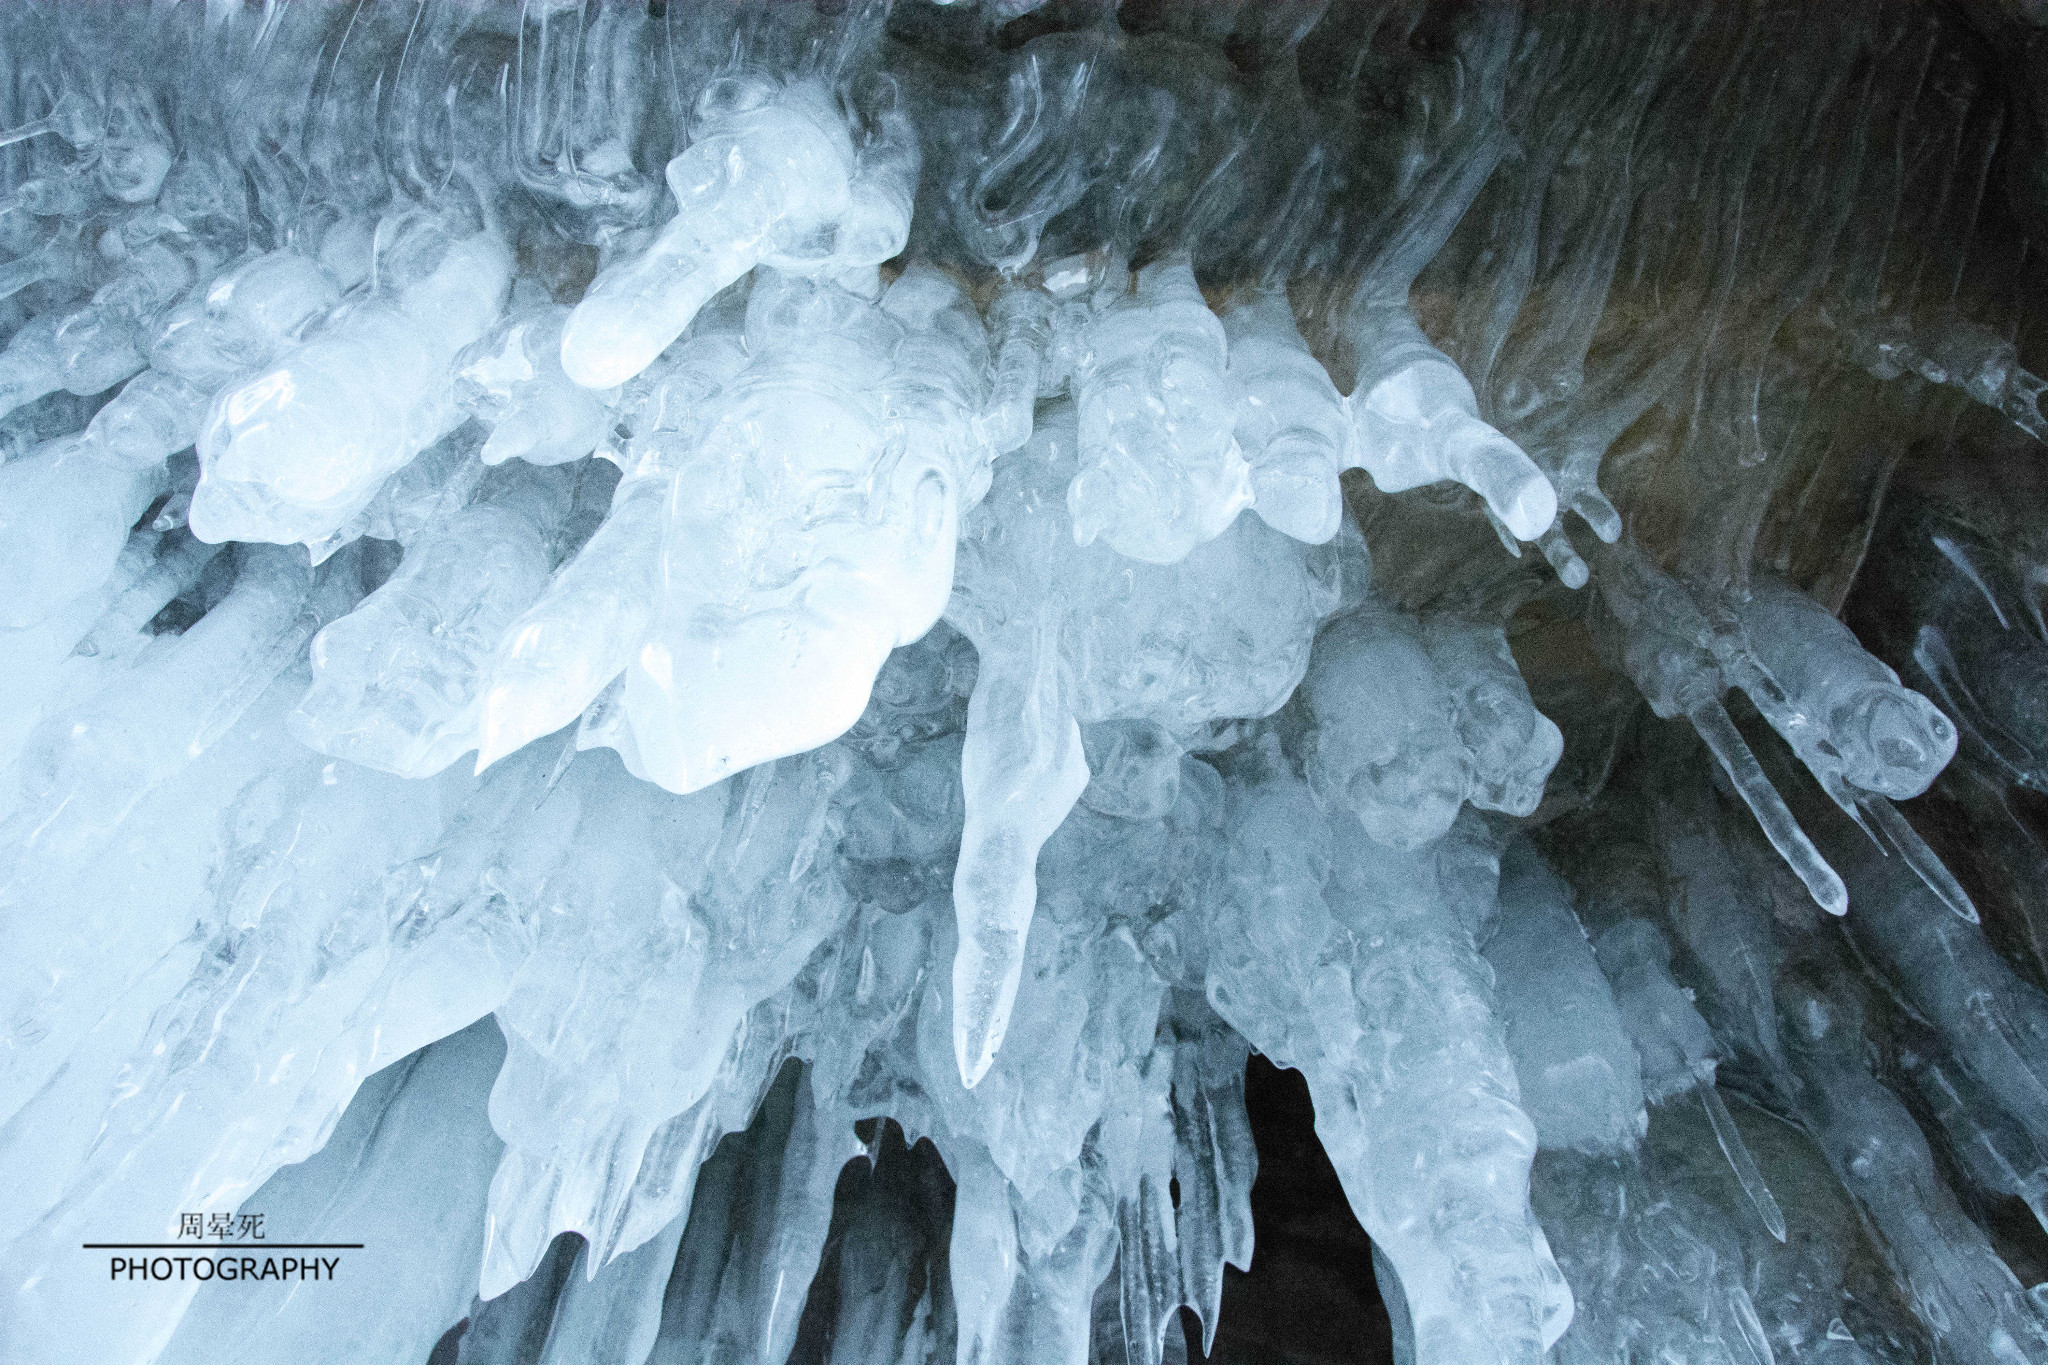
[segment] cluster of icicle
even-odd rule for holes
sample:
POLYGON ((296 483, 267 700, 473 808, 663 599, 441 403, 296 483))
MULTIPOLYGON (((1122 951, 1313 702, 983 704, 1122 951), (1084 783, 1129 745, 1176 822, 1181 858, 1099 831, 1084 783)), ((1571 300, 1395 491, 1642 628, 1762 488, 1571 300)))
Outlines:
POLYGON ((1990 176, 1984 104, 1957 34, 1911 6, 1587 10, 1383 3, 985 4, 207 3, 6 12, 0 467, 0 915, 4 915, 0 1356, 24 1360, 420 1360, 460 1320, 459 1362, 1064 1362, 1180 1359, 1182 1306, 1214 1337, 1226 1265, 1251 1262, 1248 1051, 1306 1074, 1321 1138, 1374 1248, 1403 1358, 1423 1362, 2048 1360, 2048 1323, 1988 1212, 2017 1199, 2048 1224, 2048 1015, 2040 963, 1987 936, 1966 886, 1901 812, 1958 753, 1978 811, 2048 783, 2037 559, 1959 514, 1899 529, 1886 664, 1838 619, 1873 491, 1829 462, 1830 393, 1856 393, 1872 444, 1918 421, 2048 435, 1973 243, 1990 176), (357 1242, 341 1282, 287 1296, 104 1281, 80 1244, 172 1238, 183 1215, 243 1208, 281 1240, 357 1242), (1518 664, 1531 609, 1563 621, 1583 657, 1540 712, 1518 664))

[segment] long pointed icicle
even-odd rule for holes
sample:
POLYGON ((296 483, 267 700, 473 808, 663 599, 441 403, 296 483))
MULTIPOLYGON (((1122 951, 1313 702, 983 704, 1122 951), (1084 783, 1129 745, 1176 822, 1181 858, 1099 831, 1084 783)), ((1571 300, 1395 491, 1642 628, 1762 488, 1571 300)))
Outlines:
POLYGON ((1889 843, 1935 895, 1958 917, 1969 923, 1980 923, 1980 916, 1971 898, 1952 873, 1889 799, 1872 794, 1859 794, 1858 804, 1889 843))
POLYGON ((1771 1193, 1716 1087, 1710 1068, 1705 1068, 1700 1075, 1697 1088, 1720 1148, 1762 1223, 1776 1241, 1783 1243, 1787 1240, 1787 1228, 1782 1211, 1771 1193))
POLYGON ((1190 1356, 1343 1357, 1342 1234, 1368 1236, 1396 1353, 1415 1364, 2048 1365, 2048 1303, 2018 1210, 2048 1220, 2048 493, 2039 238, 2023 212, 2048 173, 2020 83, 2048 71, 2023 4, 1545 4, 972 0, 799 4, 151 3, 0 8, 0 1170, 0 1362, 549 1365, 1188 1365, 1190 1356), (212 1270, 343 1238, 291 1294, 199 1283, 212 1270), (1259 1200, 1308 1176, 1327 1194, 1308 1240, 1252 1221, 1259 1200), (268 1226, 216 1245, 240 1208, 268 1226))
POLYGON ((1840 878, 1812 844, 1766 776, 1719 700, 1699 704, 1687 717, 1720 764, 1772 844, 1812 894, 1819 905, 1833 915, 1845 915, 1848 905, 1847 893, 1840 878))
POLYGON ((1037 853, 1075 805, 1090 779, 1077 722, 1064 701, 1056 624, 1046 620, 1035 633, 1031 657, 1015 675, 1005 672, 1002 661, 986 660, 970 704, 961 766, 966 802, 965 827, 953 887, 959 938, 953 969, 953 1042, 961 1078, 970 1089, 986 1074, 1006 1030, 1022 972, 1025 939, 1037 904, 1037 853))
POLYGON ((73 147, 87 147, 98 141, 103 129, 103 114, 87 96, 71 91, 59 98, 49 115, 23 123, 0 133, 0 148, 54 132, 73 147))

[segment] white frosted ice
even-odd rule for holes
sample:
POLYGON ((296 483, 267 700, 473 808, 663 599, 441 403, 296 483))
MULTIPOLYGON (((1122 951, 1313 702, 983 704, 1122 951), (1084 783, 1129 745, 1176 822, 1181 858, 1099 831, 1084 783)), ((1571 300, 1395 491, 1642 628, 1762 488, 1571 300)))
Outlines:
POLYGON ((1271 526, 1308 543, 1321 544, 1336 534, 1341 516, 1340 472, 1351 465, 1351 429, 1342 397, 1301 338, 1286 292, 1272 289, 1248 296, 1224 311, 1223 322, 1229 348, 1229 374, 1241 393, 1234 434, 1249 465, 1254 511, 1271 526))
MULTIPOLYGON (((974 356, 962 357, 961 390, 928 392, 944 379, 906 338, 942 329, 964 304, 957 288, 935 273, 902 276, 879 303, 836 283, 778 274, 754 286, 745 317, 748 365, 719 395, 717 412, 672 479, 663 513, 659 603, 651 630, 626 670, 624 701, 640 772, 674 792, 696 791, 755 764, 827 743, 854 724, 888 651, 924 635, 945 608, 962 506, 961 448, 947 438, 947 403, 962 430, 978 405, 981 376, 974 356), (888 305, 897 292, 927 295, 896 310, 888 305), (924 420, 891 416, 892 399, 924 420)), ((982 344, 971 314, 938 345, 939 352, 982 344)))
POLYGON ((15 629, 36 625, 52 610, 103 583, 114 569, 130 527, 158 491, 152 473, 120 469, 95 460, 86 440, 66 439, 49 442, 0 469, 0 579, 10 588, 10 602, 0 615, 0 626, 15 629))
POLYGON ((857 148, 830 91, 816 81, 734 76, 706 85, 692 114, 692 144, 667 165, 666 179, 678 211, 643 253, 603 272, 569 318, 561 340, 562 367, 575 383, 592 388, 615 387, 645 369, 685 328, 708 300, 759 264, 818 269, 870 266, 892 257, 903 245, 919 162, 907 128, 900 120, 869 147, 857 148))
POLYGON ((1099 537, 1121 553, 1143 562, 1170 565, 1222 531, 1253 500, 1248 467, 1233 436, 1224 329, 1202 297, 1189 260, 1173 256, 1136 272, 1129 295, 1096 300, 1084 338, 1077 341, 1072 383, 1079 419, 1080 469, 1067 491, 1075 541, 1085 546, 1099 537))
POLYGON ((431 776, 477 745, 486 663, 514 612, 540 592, 553 556, 552 543, 568 507, 569 491, 561 479, 514 468, 485 483, 475 502, 427 525, 411 542, 392 576, 349 614, 323 628, 311 646, 312 686, 291 717, 294 735, 311 749, 406 777, 431 776))
POLYGON ((1445 479, 1463 484, 1484 498, 1491 512, 1520 540, 1535 540, 1555 521, 1558 505, 1556 488, 1520 447, 1479 417, 1471 384, 1455 364, 1429 341, 1407 307, 1378 306, 1361 309, 1354 320, 1352 341, 1361 365, 1348 399, 1355 430, 1353 457, 1381 489, 1394 492, 1445 479))
POLYGON ((1647 1128, 1641 1067, 1622 1014, 1573 911, 1566 888, 1526 843, 1515 843, 1501 857, 1501 923, 1483 950, 1495 976, 1495 1000, 1504 1018, 1507 1045, 1514 1056, 1522 1106, 1535 1124, 1541 1146, 1598 1153, 1632 1149, 1647 1128))
POLYGON ((453 1365, 1153 1365, 1359 1356, 1327 1296, 1384 1305, 1395 1358, 1413 1365, 2048 1365, 2048 1080, 2048 523, 2039 253, 2041 4, 1629 6, 901 0, 874 4, 156 4, 0 10, 0 1118, 0 1361, 453 1365), (337 1274, 272 1286, 150 1271, 243 1252, 337 1258, 337 1274), (1268 1065, 1299 1071, 1338 1192, 1301 1205, 1309 1134, 1270 1094, 1268 1065), (192 1235, 261 1215, 261 1239, 192 1235))
POLYGON ((511 262, 505 244, 487 229, 464 236, 421 210, 389 215, 378 224, 374 272, 367 292, 324 320, 319 330, 269 368, 217 396, 197 441, 203 473, 191 503, 193 534, 208 539, 311 543, 339 529, 368 504, 385 478, 402 468, 460 420, 448 373, 458 354, 498 317, 509 287, 511 262))
POLYGON ((595 451, 608 433, 606 392, 583 388, 569 380, 560 363, 560 339, 571 310, 559 305, 513 312, 456 357, 454 377, 457 399, 467 411, 490 424, 493 430, 480 455, 484 463, 495 465, 516 457, 541 466, 580 460, 595 451))
POLYGON ((664 508, 677 467, 693 451, 720 389, 741 371, 747 358, 736 327, 707 314, 707 326, 670 351, 674 363, 643 375, 639 391, 627 397, 633 429, 622 453, 623 472, 606 519, 502 635, 492 661, 483 706, 480 764, 486 764, 577 719, 605 687, 622 675, 650 631, 658 605, 664 508))

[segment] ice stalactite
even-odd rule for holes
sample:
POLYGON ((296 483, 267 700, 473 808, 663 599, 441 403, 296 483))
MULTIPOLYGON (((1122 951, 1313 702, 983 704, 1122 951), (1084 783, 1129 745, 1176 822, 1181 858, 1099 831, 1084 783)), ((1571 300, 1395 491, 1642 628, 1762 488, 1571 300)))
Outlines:
POLYGON ((1251 1320, 1280 1336, 1319 1316, 1304 1287, 1365 1268, 1304 1264, 1248 1058, 1299 1070, 1335 1192, 1312 1216, 1362 1227, 1397 1358, 1432 1365, 1647 1359, 1794 1365, 2047 1362, 2048 1110, 2048 659, 2043 294, 2039 5, 1715 1, 1698 7, 959 0, 351 5, 164 2, 113 10, 20 5, 0 16, 0 1151, 0 1356, 40 1361, 235 1359, 1134 1365, 1300 1354, 1243 1326, 1277 1264, 1304 1302, 1251 1320), (340 1244, 343 1274, 271 1297, 195 1277, 259 1242, 340 1244))
POLYGON ((1828 989, 1800 980, 1785 991, 1796 1104, 1848 1188, 1855 1194, 1884 1242, 1920 1316, 1958 1360, 2021 1361, 2042 1351, 2048 1332, 2022 1288, 1936 1174, 1927 1143, 1900 1102, 1873 1077, 1862 1057, 1862 1013, 1855 989, 1828 989))
POLYGON ((1838 875, 1822 858, 1770 782, 1720 700, 1730 685, 1722 658, 1746 680, 1758 672, 1751 657, 1727 648, 1713 623, 1688 592, 1635 549, 1624 544, 1600 556, 1599 600, 1603 610, 1596 636, 1611 661, 1626 671, 1661 718, 1685 717, 1717 761, 1770 840, 1822 907, 1837 915, 1847 912, 1847 894, 1838 875))
POLYGON ((1087 334, 1073 344, 1078 359, 1071 379, 1078 411, 1081 469, 1067 491, 1075 538, 1084 545, 1101 536, 1114 550, 1147 563, 1172 563, 1224 530, 1251 501, 1249 470, 1231 432, 1224 328, 1201 297, 1189 259, 1171 256, 1136 273, 1128 294, 1117 296, 1114 271, 1092 304, 1087 334))
POLYGON ((906 236, 919 161, 908 124, 899 114, 870 145, 858 148, 831 89, 816 79, 734 75, 706 85, 693 111, 690 145, 664 172, 679 211, 642 252, 600 274, 565 324, 561 344, 562 367, 574 382, 593 389, 618 385, 647 368, 711 298, 759 265, 831 274, 876 265, 899 253, 906 236))
POLYGON ((1228 872, 1232 894, 1212 956, 1209 991, 1219 1010, 1264 1054, 1304 1071, 1318 1103, 1318 1131, 1361 1222, 1398 1274, 1417 1359, 1538 1359, 1570 1321, 1570 1298, 1541 1231, 1527 1212, 1527 1173, 1536 1134, 1521 1108, 1485 965, 1462 918, 1493 895, 1491 852, 1455 834, 1413 852, 1364 854, 1344 815, 1330 819, 1328 835, 1293 853, 1282 846, 1323 821, 1306 785, 1281 770, 1260 777, 1233 801, 1233 819, 1253 837, 1228 872), (1281 936, 1282 954, 1252 948, 1253 925, 1281 936), (1453 1224, 1428 1213, 1449 1206, 1464 1211, 1453 1224), (1446 1142, 1453 1129, 1469 1134, 1465 1142, 1446 1142))
POLYGON ((451 370, 459 352, 497 320, 509 290, 511 263, 506 245, 487 227, 467 234, 415 209, 389 214, 378 223, 368 293, 268 369, 216 395, 196 444, 203 472, 192 499, 192 532, 203 539, 317 544, 336 534, 365 509, 383 482, 457 425, 463 414, 454 401, 451 370))
POLYGON ((1000 1039, 1035 902, 1029 885, 1038 850, 1081 797, 1091 778, 1081 727, 1130 722, 1157 732, 1129 752, 1138 765, 1171 774, 1181 752, 1218 720, 1269 714, 1283 704, 1305 667, 1316 622, 1336 604, 1329 571, 1293 542, 1241 517, 1224 533, 1169 566, 1132 562, 1103 545, 1073 546, 1056 480, 1071 480, 1086 458, 1073 408, 1042 410, 1030 445, 999 463, 988 499, 969 520, 950 618, 976 645, 980 658, 963 757, 968 831, 954 885, 964 957, 976 970, 956 970, 956 987, 973 1003, 957 1034, 962 1075, 977 1078, 1000 1039), (1193 605, 1193 616, 1163 613, 1167 600, 1152 584, 1175 586, 1174 598, 1193 605), (1215 670, 1208 661, 1220 654, 1240 661, 1233 671, 1215 670))
POLYGON ((1268 525, 1308 544, 1324 544, 1336 534, 1343 515, 1338 477, 1346 466, 1352 440, 1343 400, 1302 339, 1284 289, 1263 289, 1235 303, 1222 316, 1230 354, 1230 374, 1243 394, 1234 432, 1249 465, 1254 510, 1268 525))
POLYGON ((1359 460, 1378 486, 1391 493, 1447 479, 1467 486, 1484 497, 1490 513, 1518 540, 1534 540, 1551 526, 1558 507, 1556 490, 1520 447, 1480 419, 1469 381, 1425 336, 1406 306, 1365 305, 1352 323, 1351 343, 1362 362, 1350 396, 1359 460))
POLYGON ((386 582, 348 614, 324 627, 311 646, 312 685, 290 718, 294 733, 308 748, 406 777, 432 776, 474 746, 481 702, 480 662, 501 636, 514 612, 539 592, 554 558, 552 548, 569 508, 568 481, 519 466, 480 485, 475 501, 421 528, 386 582))
POLYGON ((670 351, 678 363, 641 376, 623 396, 616 430, 625 432, 616 460, 621 472, 605 519, 503 634, 487 667, 479 768, 577 720, 606 689, 620 680, 651 629, 660 591, 660 551, 665 501, 678 465, 694 452, 720 390, 736 377, 747 360, 735 318, 707 312, 689 336, 670 351))
POLYGON ((1785 584, 1760 576, 1752 581, 1750 598, 1737 610, 1744 635, 1777 687, 1750 690, 1761 710, 1837 803, 1898 852, 1955 914, 1973 922, 1978 916, 1967 894, 1891 802, 1920 795, 1955 754, 1956 726, 1922 695, 1900 686, 1896 673, 1860 647, 1849 630, 1812 599, 1785 584))

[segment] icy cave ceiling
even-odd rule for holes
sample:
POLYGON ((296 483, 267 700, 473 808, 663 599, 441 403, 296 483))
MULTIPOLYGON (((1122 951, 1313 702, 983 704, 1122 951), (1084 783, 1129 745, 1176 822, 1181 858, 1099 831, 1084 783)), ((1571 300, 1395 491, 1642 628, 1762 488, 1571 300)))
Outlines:
POLYGON ((2048 5, 2016 0, 813 2, 8 3, 0 13, 0 1119, 0 1360, 1161 1365, 1161 1361, 2048 1363, 2048 310, 2048 5))

